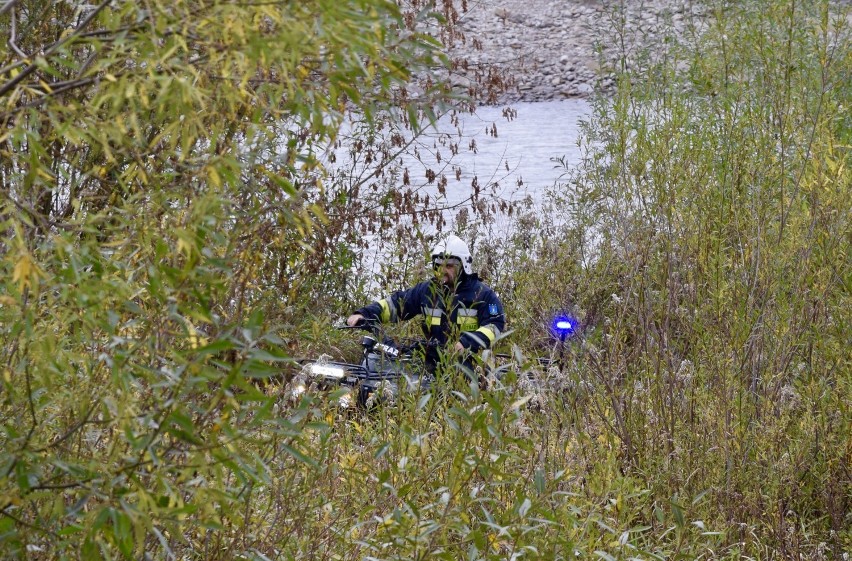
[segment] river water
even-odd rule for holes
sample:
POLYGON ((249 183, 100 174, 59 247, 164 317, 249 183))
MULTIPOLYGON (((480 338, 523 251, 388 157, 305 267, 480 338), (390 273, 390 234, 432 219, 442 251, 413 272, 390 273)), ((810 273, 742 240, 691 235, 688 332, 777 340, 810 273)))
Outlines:
MULTIPOLYGON (((502 107, 479 107, 475 114, 462 114, 454 124, 449 117, 439 120, 437 127, 426 132, 417 142, 417 156, 409 152, 401 157, 401 167, 408 172, 410 185, 422 196, 428 194, 431 206, 443 207, 444 232, 457 231, 457 218, 469 207, 475 177, 480 189, 480 198, 486 202, 516 202, 530 198, 535 206, 544 201, 545 191, 553 186, 573 167, 579 164, 582 155, 579 144, 582 123, 591 117, 591 106, 583 99, 567 99, 558 101, 516 103, 511 106, 511 118, 507 118, 502 107), (447 178, 445 193, 439 194, 438 179, 427 180, 427 169, 447 178), (448 146, 450 142, 458 144, 458 152, 453 156, 448 146), (560 157, 564 163, 554 162, 560 157)), ((366 271, 379 272, 383 264, 403 268, 405 263, 396 263, 389 246, 377 242, 362 253, 360 275, 366 271)), ((510 227, 507 221, 497 217, 490 234, 500 236, 507 234, 510 227)), ((372 285, 375 289, 384 283, 378 275, 372 285)), ((431 225, 420 223, 425 233, 433 229, 431 225)))
MULTIPOLYGON (((458 131, 446 118, 439 121, 437 131, 429 131, 421 144, 425 150, 441 151, 445 159, 450 151, 436 143, 442 134, 448 135, 458 143, 460 151, 448 162, 441 160, 445 165, 443 172, 447 179, 445 204, 454 205, 470 197, 473 191, 472 183, 475 177, 484 194, 489 192, 488 186, 496 187, 493 197, 514 201, 530 196, 533 201, 540 201, 545 189, 554 185, 565 173, 567 167, 553 160, 561 158, 569 168, 578 164, 581 157, 579 142, 581 122, 589 119, 591 108, 584 99, 567 99, 556 101, 517 103, 511 106, 513 113, 510 119, 505 116, 503 107, 480 107, 475 114, 459 116, 458 131), (470 148, 475 142, 475 150, 470 148)), ((425 155, 421 152, 421 162, 410 156, 403 158, 403 166, 408 168, 414 185, 423 181, 423 191, 435 195, 438 187, 425 183, 425 168, 434 168, 434 153, 425 155)), ((447 216, 449 225, 453 216, 447 216)))

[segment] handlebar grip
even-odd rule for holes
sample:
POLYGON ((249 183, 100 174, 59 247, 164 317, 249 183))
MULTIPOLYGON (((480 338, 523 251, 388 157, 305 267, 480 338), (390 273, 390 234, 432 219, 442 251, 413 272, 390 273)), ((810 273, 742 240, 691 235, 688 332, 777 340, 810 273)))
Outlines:
POLYGON ((337 328, 342 329, 361 329, 366 331, 375 332, 377 329, 380 322, 374 320, 370 320, 362 316, 354 325, 349 325, 348 319, 343 319, 337 327, 337 328))

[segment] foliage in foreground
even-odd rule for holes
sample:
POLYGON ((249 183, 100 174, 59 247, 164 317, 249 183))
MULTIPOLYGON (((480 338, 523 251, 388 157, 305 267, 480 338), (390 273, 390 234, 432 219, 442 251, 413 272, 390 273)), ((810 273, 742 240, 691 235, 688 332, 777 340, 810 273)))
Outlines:
MULTIPOLYGON (((506 299, 518 343, 536 340, 539 319, 566 310, 581 318, 586 331, 569 347, 563 368, 544 371, 524 359, 545 351, 542 343, 519 349, 504 385, 482 392, 461 382, 442 399, 417 397, 367 416, 343 414, 321 401, 294 403, 275 379, 294 341, 325 339, 321 321, 313 332, 295 325, 323 307, 324 278, 297 274, 321 249, 321 217, 334 207, 308 206, 324 175, 313 152, 334 139, 342 94, 364 112, 394 111, 412 67, 436 64, 435 44, 423 36, 381 32, 416 20, 418 13, 399 14, 385 3, 333 1, 273 8, 229 3, 102 4, 92 17, 98 28, 65 29, 93 13, 64 3, 16 3, 17 49, 32 53, 36 20, 57 42, 31 63, 4 62, 2 326, 3 380, 0 462, 0 552, 19 558, 377 558, 834 559, 850 547, 850 310, 850 30, 817 8, 779 0, 711 8, 701 41, 689 49, 668 41, 646 61, 646 74, 622 75, 617 96, 600 102, 588 130, 589 160, 554 204, 566 223, 524 221, 514 241, 483 249, 518 268, 494 279, 506 299)), ((347 270, 351 255, 325 253, 330 273, 347 270)))
POLYGON ((0 550, 5 554, 79 557, 134 556, 144 549, 160 552, 186 525, 196 531, 219 528, 217 511, 240 511, 246 486, 262 480, 266 451, 242 446, 270 414, 251 381, 279 371, 295 333, 286 325, 308 301, 304 289, 325 289, 312 264, 331 256, 338 265, 347 257, 345 248, 322 248, 320 230, 329 223, 329 202, 346 201, 344 188, 327 189, 320 155, 337 141, 345 114, 352 113, 375 125, 390 121, 415 133, 454 97, 446 87, 417 78, 449 64, 435 35, 452 30, 452 3, 431 11, 416 3, 369 0, 301 2, 66 2, 13 0, 0 8, 4 40, 0 58, 0 256, 0 356, 3 366, 0 420, 0 550), (269 315, 281 320, 284 340, 263 321, 269 315))
POLYGON ((620 75, 617 95, 599 102, 587 130, 587 161, 553 197, 559 222, 540 220, 518 230, 504 260, 519 262, 526 273, 505 279, 503 290, 523 318, 520 337, 534 336, 535 319, 563 310, 574 313, 586 326, 586 338, 576 360, 575 382, 587 385, 608 407, 592 413, 619 442, 621 468, 657 496, 709 494, 705 520, 726 532, 724 556, 758 558, 837 558, 852 545, 852 441, 850 337, 852 226, 850 151, 852 144, 852 49, 848 13, 834 14, 830 3, 769 2, 711 3, 694 47, 665 41, 665 48, 649 49, 642 71, 620 75), (533 239, 533 250, 514 249, 533 239))

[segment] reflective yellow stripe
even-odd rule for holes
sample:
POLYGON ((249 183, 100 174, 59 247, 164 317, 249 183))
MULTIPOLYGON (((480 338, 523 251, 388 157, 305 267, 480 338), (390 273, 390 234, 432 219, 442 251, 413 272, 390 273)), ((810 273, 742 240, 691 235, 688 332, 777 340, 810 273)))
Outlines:
POLYGON ((456 321, 459 326, 462 332, 476 331, 479 328, 478 315, 477 309, 461 307, 456 312, 457 316, 456 321))
POLYGON ((380 321, 383 323, 389 323, 391 319, 391 311, 389 302, 385 299, 379 301, 381 308, 380 321))
POLYGON ((493 344, 496 337, 494 330, 489 326, 484 326, 476 330, 476 333, 480 333, 486 336, 489 342, 489 346, 493 344))
POLYGON ((443 310, 439 308, 423 308, 423 312, 428 318, 428 324, 431 326, 439 326, 441 323, 441 318, 443 314, 443 310))
POLYGON ((478 317, 472 317, 459 315, 457 318, 457 323, 459 324, 461 331, 475 331, 479 328, 478 317))

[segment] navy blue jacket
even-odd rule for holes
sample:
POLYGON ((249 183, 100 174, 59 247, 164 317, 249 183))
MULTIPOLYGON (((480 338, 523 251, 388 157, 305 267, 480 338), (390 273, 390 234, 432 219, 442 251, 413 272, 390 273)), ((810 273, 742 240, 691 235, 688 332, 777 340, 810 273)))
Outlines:
POLYGON ((359 309, 355 313, 363 315, 367 320, 385 323, 408 320, 420 315, 424 316, 422 327, 425 337, 436 340, 442 345, 458 340, 468 351, 475 352, 491 347, 506 326, 503 306, 496 293, 474 275, 463 275, 453 291, 434 280, 422 282, 409 289, 395 292, 386 298, 359 309))

